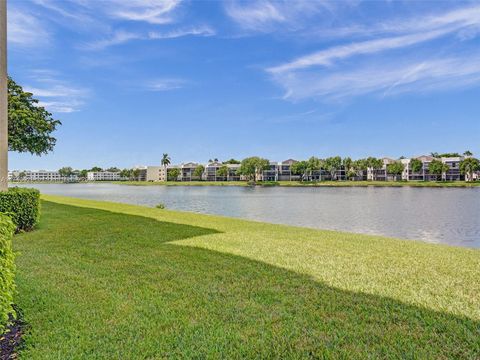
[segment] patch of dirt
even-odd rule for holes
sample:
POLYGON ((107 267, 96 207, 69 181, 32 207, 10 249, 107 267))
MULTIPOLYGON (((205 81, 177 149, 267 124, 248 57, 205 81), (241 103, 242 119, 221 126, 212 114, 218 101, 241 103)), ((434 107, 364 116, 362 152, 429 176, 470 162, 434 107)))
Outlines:
POLYGON ((0 360, 14 360, 18 358, 17 352, 22 344, 23 341, 22 338, 26 328, 26 323, 22 319, 20 311, 17 311, 18 316, 16 320, 10 315, 10 321, 4 334, 0 334, 0 360))

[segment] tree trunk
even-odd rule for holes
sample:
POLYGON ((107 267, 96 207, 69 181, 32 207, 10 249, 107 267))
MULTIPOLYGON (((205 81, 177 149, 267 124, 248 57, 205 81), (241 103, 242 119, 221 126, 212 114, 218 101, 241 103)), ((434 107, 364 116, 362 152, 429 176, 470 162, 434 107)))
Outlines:
POLYGON ((8 118, 7 75, 7 11, 6 0, 0 0, 0 191, 6 191, 8 188, 8 118))

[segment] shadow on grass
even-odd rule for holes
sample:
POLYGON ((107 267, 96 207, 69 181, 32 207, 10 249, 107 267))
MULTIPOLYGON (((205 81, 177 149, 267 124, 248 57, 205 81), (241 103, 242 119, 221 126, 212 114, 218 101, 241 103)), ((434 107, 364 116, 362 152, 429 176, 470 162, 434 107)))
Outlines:
POLYGON ((328 358, 424 358, 445 359, 458 358, 475 359, 480 357, 479 322, 406 304, 388 298, 339 290, 296 273, 245 258, 197 248, 174 245, 167 242, 193 237, 220 234, 214 230, 158 221, 149 218, 44 202, 42 222, 37 232, 19 235, 14 243, 21 254, 18 258, 18 301, 32 330, 22 354, 24 358, 120 358, 137 359, 170 357, 175 358, 294 358, 305 357, 328 358))

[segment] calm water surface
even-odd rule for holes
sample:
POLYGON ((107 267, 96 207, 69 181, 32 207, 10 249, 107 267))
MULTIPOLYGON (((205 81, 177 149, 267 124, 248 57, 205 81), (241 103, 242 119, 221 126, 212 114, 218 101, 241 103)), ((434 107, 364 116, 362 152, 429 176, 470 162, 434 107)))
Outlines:
POLYGON ((408 187, 388 188, 379 187, 357 188, 314 188, 248 187, 132 186, 98 183, 100 184, 44 184, 26 185, 38 188, 44 193, 90 199, 111 201, 150 206, 163 203, 170 209, 228 216, 282 224, 388 236, 409 239, 417 239, 435 243, 441 243, 480 248, 480 188, 412 188, 408 187))

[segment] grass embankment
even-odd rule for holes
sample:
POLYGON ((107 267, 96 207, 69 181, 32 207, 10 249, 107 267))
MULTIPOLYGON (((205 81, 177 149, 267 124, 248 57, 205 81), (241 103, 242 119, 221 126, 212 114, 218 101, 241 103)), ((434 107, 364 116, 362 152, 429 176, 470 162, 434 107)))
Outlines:
MULTIPOLYGON (((258 182, 257 185, 262 186, 300 187, 365 187, 369 186, 390 187, 399 187, 403 186, 420 187, 480 187, 480 181, 474 182, 465 182, 461 181, 453 182, 439 181, 441 182, 405 181, 399 181, 395 182, 391 181, 332 181, 310 182, 286 181, 281 181, 277 182, 265 182, 267 183, 258 182)), ((217 182, 207 181, 175 182, 155 182, 133 181, 119 181, 114 183, 119 184, 137 186, 248 186, 249 184, 244 181, 221 181, 217 182)))
POLYGON ((129 205, 45 196, 42 219, 37 231, 18 235, 14 241, 18 256, 18 303, 31 327, 22 355, 24 359, 74 359, 113 358, 117 359, 190 358, 291 358, 308 357, 344 359, 386 358, 475 359, 480 358, 480 306, 480 251, 379 237, 291 227, 129 205))

